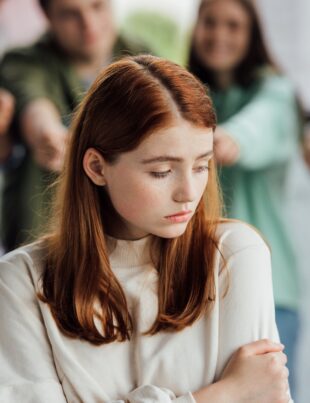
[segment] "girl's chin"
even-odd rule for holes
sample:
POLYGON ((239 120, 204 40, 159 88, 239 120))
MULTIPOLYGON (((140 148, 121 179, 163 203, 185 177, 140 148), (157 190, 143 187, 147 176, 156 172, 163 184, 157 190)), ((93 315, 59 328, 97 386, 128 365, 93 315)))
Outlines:
POLYGON ((155 231, 154 230, 153 235, 163 238, 171 239, 176 238, 184 234, 185 231, 187 226, 187 223, 181 223, 183 224, 178 224, 178 227, 176 228, 167 228, 164 230, 159 231, 155 231))

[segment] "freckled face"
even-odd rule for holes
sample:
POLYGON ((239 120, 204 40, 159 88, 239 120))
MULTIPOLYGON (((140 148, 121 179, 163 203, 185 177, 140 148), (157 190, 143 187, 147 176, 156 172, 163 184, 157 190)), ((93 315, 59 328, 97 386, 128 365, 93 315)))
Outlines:
POLYGON ((166 238, 178 237, 183 234, 189 221, 194 213, 207 185, 208 179, 208 163, 212 156, 213 142, 212 129, 197 127, 184 120, 180 119, 173 126, 158 131, 152 134, 147 138, 133 151, 121 154, 115 164, 104 163, 104 173, 107 191, 114 207, 119 216, 114 222, 113 228, 109 229, 113 236, 125 239, 137 239, 150 234, 166 238))

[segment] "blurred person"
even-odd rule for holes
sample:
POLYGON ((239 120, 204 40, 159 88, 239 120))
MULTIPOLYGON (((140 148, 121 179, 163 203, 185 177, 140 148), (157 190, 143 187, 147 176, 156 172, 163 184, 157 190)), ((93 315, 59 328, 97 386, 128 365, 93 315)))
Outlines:
POLYGON ((286 348, 293 397, 295 387, 294 372, 295 351, 299 327, 298 304, 299 291, 296 261, 286 217, 283 211, 287 170, 297 147, 301 124, 293 87, 286 77, 279 74, 270 59, 265 46, 257 15, 252 2, 247 0, 203 0, 200 5, 198 17, 193 34, 189 58, 189 70, 210 87, 218 118, 219 125, 215 134, 215 156, 221 168, 220 177, 228 217, 241 219, 256 226, 263 234, 272 248, 273 278, 276 308, 276 317, 281 339, 286 348))
POLYGON ((5 182, 3 212, 2 213, 4 225, 3 242, 8 251, 28 238, 36 235, 45 221, 50 198, 49 183, 62 169, 64 155, 72 112, 102 67, 110 63, 115 58, 127 53, 136 53, 142 50, 140 46, 126 40, 118 35, 112 12, 110 0, 40 0, 40 4, 49 22, 49 32, 31 46, 7 52, 0 66, 0 83, 13 93, 16 99, 15 128, 19 142, 25 145, 26 154, 6 176, 5 182))
POLYGON ((113 63, 101 73, 80 106, 73 123, 64 170, 59 180, 55 210, 48 233, 36 242, 13 251, 0 260, 0 322, 5 323, 0 334, 1 356, 0 401, 14 403, 72 403, 76 402, 187 403, 221 402, 286 403, 290 401, 287 378, 286 358, 279 343, 275 321, 269 248, 256 230, 241 222, 221 219, 221 201, 213 155, 213 136, 216 120, 212 103, 202 84, 183 68, 166 60, 150 56, 138 56, 113 63))

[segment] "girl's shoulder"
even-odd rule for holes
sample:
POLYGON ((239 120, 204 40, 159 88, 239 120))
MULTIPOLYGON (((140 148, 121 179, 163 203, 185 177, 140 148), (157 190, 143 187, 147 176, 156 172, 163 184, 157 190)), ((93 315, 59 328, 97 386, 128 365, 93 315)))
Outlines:
POLYGON ((222 219, 217 227, 216 235, 218 244, 218 248, 225 260, 229 259, 232 256, 242 251, 253 249, 253 252, 259 251, 270 254, 270 250, 267 242, 259 231, 254 227, 242 221, 230 219, 222 219))
POLYGON ((13 286, 15 289, 18 285, 31 286, 36 286, 37 280, 39 279, 42 272, 45 249, 41 240, 18 248, 4 255, 0 259, 0 282, 9 286, 13 286))

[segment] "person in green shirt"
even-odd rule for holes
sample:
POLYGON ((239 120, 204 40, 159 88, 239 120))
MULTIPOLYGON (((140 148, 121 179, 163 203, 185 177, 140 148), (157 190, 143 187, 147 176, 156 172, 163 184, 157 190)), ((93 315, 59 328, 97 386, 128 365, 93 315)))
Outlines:
POLYGON ((294 396, 294 357, 298 331, 298 282, 295 258, 284 209, 285 185, 286 175, 290 160, 297 146, 301 123, 293 87, 287 78, 279 74, 268 56, 256 12, 252 3, 246 0, 203 0, 200 5, 197 22, 194 28, 188 63, 190 71, 209 87, 216 110, 219 124, 215 134, 215 155, 220 167, 220 179, 228 217, 246 221, 259 229, 270 244, 272 255, 273 277, 277 323, 282 341, 286 346, 290 371, 291 390, 294 396))
POLYGON ((2 238, 6 250, 10 250, 37 235, 47 220, 51 192, 48 188, 50 183, 62 169, 69 127, 72 113, 95 78, 100 70, 114 59, 127 54, 136 54, 146 50, 142 45, 129 41, 118 35, 113 16, 111 0, 40 0, 40 4, 46 15, 49 22, 49 31, 34 44, 28 47, 10 50, 4 56, 0 66, 0 85, 10 91, 16 99, 16 110, 14 122, 15 145, 5 177, 2 215, 3 219, 2 238))

